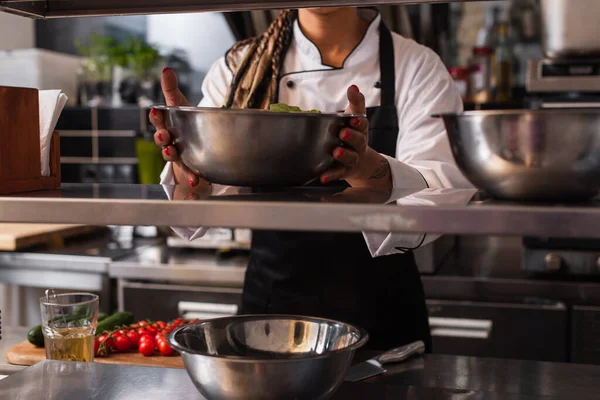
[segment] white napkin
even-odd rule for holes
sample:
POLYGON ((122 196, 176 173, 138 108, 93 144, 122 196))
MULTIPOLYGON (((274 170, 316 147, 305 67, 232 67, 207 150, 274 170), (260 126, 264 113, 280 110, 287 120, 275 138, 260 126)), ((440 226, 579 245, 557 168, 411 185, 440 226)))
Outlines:
POLYGON ((40 143, 41 165, 41 176, 50 176, 50 167, 49 163, 50 151, 50 147, 52 135, 59 117, 68 99, 68 97, 60 90, 39 90, 39 97, 40 143))

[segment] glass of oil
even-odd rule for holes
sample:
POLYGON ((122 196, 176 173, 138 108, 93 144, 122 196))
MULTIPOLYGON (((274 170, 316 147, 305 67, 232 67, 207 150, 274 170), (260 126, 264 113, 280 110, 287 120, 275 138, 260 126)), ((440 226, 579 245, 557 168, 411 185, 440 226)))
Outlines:
POLYGON ((89 293, 73 293, 57 294, 49 290, 40 300, 42 320, 42 328, 47 359, 67 361, 92 362, 94 355, 94 337, 97 325, 98 311, 99 304, 97 295, 89 293))

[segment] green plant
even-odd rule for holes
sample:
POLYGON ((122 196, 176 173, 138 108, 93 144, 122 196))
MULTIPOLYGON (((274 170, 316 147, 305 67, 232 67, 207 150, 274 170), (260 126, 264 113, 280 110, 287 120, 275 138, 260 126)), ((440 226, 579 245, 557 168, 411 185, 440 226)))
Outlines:
POLYGON ((124 49, 121 50, 113 38, 95 34, 91 34, 89 38, 88 42, 85 46, 81 41, 77 40, 73 43, 81 55, 85 58, 84 65, 85 71, 88 79, 99 81, 110 81, 112 78, 112 70, 114 65, 119 65, 119 63, 125 63, 126 57, 124 53, 124 49))
POLYGON ((129 60, 129 65, 137 78, 141 81, 151 78, 152 71, 159 63, 161 59, 158 49, 147 43, 139 39, 129 39, 124 46, 126 47, 129 60))
POLYGON ((152 71, 159 63, 161 59, 158 49, 142 40, 135 38, 131 38, 119 43, 112 38, 95 34, 89 36, 88 44, 84 45, 78 40, 74 42, 75 46, 79 52, 85 59, 84 65, 87 78, 94 81, 110 81, 112 77, 112 70, 114 66, 120 66, 124 68, 131 68, 136 77, 141 81, 151 79, 152 71))

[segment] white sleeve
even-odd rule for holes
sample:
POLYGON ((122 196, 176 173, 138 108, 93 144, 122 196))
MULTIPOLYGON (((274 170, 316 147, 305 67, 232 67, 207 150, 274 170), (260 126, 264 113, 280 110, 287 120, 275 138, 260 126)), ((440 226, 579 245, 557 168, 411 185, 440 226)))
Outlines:
MULTIPOLYGON (((223 57, 215 62, 211 67, 203 82, 202 89, 203 97, 199 104, 200 107, 220 107, 224 105, 228 89, 232 78, 232 74, 223 57)), ((160 183, 165 191, 169 199, 172 200, 175 181, 172 166, 169 161, 165 166, 160 177, 160 183)), ((171 229, 178 235, 187 240, 192 241, 205 235, 209 228, 205 227, 172 227, 171 229)), ((235 192, 237 188, 214 184, 212 184, 212 194, 216 196, 235 192)))
MULTIPOLYGON (((419 248, 433 242, 443 235, 436 234, 391 233, 368 233, 364 232, 363 235, 370 251, 373 257, 376 257, 405 252, 419 248)), ((400 206, 441 206, 462 205, 467 204, 477 191, 474 189, 455 189, 439 188, 435 189, 429 188, 399 199, 390 199, 396 202, 400 206)))
MULTIPOLYGON (((471 184, 466 180, 454 162, 444 124, 442 120, 431 115, 447 112, 461 112, 463 108, 462 101, 451 77, 439 57, 431 50, 419 46, 424 55, 422 62, 413 77, 405 80, 411 84, 405 97, 397 107, 400 112, 396 159, 388 157, 394 188, 472 188, 471 184)), ((362 234, 373 257, 405 252, 423 246, 436 240, 440 235, 389 233, 365 233, 362 234)), ((397 201, 401 206, 423 204, 419 196, 411 196, 397 201)), ((429 196, 425 204, 435 205, 435 197, 429 196)), ((459 196, 451 200, 466 204, 470 198, 463 203, 463 199, 459 196)))
POLYGON ((463 106, 460 96, 450 75, 441 60, 432 50, 424 48, 425 52, 424 60, 412 79, 405 100, 397 107, 401 111, 399 120, 400 130, 397 143, 396 158, 400 161, 418 170, 424 178, 429 188, 473 188, 455 164, 443 120, 431 116, 436 114, 452 112, 462 112, 463 106))

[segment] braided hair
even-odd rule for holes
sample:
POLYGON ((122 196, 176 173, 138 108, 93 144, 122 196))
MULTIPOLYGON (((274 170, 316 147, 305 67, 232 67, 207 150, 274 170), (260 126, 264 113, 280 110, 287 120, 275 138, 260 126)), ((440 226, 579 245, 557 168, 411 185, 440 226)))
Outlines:
POLYGON ((265 109, 276 100, 280 74, 287 49, 290 45, 293 32, 293 23, 297 16, 297 12, 290 10, 284 10, 262 35, 237 42, 226 55, 226 60, 233 72, 233 78, 229 90, 225 106, 229 108, 246 108, 265 109))

